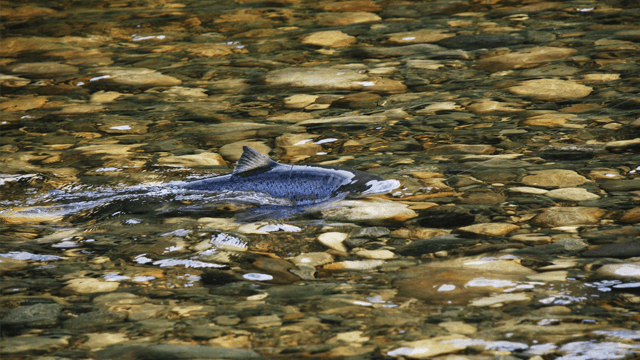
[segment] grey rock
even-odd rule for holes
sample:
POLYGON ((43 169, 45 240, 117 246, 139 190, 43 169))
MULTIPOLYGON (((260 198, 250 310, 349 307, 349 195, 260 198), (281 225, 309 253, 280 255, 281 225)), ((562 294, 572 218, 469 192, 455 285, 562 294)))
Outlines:
POLYGON ((385 227, 367 227, 361 228, 356 230, 349 235, 352 237, 376 238, 390 235, 390 230, 385 227))
POLYGON ((590 250, 581 253, 581 256, 586 257, 604 257, 625 258, 636 257, 640 256, 640 240, 635 240, 623 243, 606 244, 590 250))
POLYGON ((402 255, 409 256, 418 256, 439 251, 455 249, 464 246, 474 245, 480 241, 476 239, 468 239, 458 238, 457 235, 444 235, 428 239, 418 240, 397 249, 396 252, 402 255))
POLYGON ((480 35, 460 35, 444 39, 437 42, 437 44, 448 48, 452 48, 468 50, 475 50, 485 48, 491 48, 514 45, 524 43, 525 39, 521 37, 504 34, 484 34, 480 35))
POLYGON ((408 222, 411 225, 415 225, 428 228, 440 228, 465 226, 473 224, 475 220, 475 215, 470 214, 468 210, 462 208, 442 207, 430 209, 421 212, 419 217, 408 222))
POLYGON ((579 251, 588 247, 587 243, 581 239, 576 239, 571 238, 567 239, 563 239, 555 242, 551 244, 534 247, 515 250, 513 253, 516 254, 529 254, 540 255, 563 254, 574 254, 579 252, 579 251))
POLYGON ((4 325, 21 326, 28 326, 32 327, 48 325, 52 325, 56 323, 62 307, 57 304, 44 304, 40 303, 40 304, 25 306, 20 306, 9 311, 7 315, 2 319, 0 320, 0 324, 4 325))
POLYGON ((613 180, 604 182, 599 186, 603 189, 610 192, 615 191, 623 191, 640 190, 640 177, 639 179, 627 180, 613 180))
POLYGON ((363 47, 353 51, 355 51, 357 56, 363 56, 378 58, 394 57, 398 56, 419 55, 428 58, 448 58, 469 59, 469 54, 462 50, 450 50, 443 47, 431 44, 415 44, 413 45, 390 47, 363 47))
POLYGON ((95 311, 81 314, 77 317, 71 318, 64 322, 64 328, 87 331, 97 330, 111 324, 121 323, 126 319, 127 315, 124 313, 109 311, 95 311))
POLYGON ((543 147, 538 155, 543 158, 553 160, 561 160, 565 161, 589 159, 594 157, 598 153, 604 152, 604 146, 600 145, 548 145, 543 147))

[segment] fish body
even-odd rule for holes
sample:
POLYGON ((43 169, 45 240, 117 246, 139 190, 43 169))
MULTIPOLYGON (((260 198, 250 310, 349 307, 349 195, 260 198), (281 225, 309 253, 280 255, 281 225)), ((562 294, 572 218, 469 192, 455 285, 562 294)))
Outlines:
POLYGON ((250 148, 245 146, 241 157, 232 173, 207 179, 192 181, 185 183, 181 187, 188 190, 216 192, 232 191, 264 193, 276 198, 287 199, 293 205, 301 205, 314 204, 334 199, 357 196, 386 193, 400 186, 400 182, 396 180, 386 180, 380 177, 361 171, 344 169, 336 167, 309 165, 290 165, 278 163, 250 148))

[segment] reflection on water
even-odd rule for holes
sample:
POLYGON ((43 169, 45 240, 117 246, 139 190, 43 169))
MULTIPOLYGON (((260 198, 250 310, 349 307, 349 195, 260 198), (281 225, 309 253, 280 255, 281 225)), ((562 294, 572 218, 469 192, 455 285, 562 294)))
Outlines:
POLYGON ((208 2, 186 0, 175 2, 139 1, 30 2, 1 4, 1 43, 0 246, 2 355, 17 358, 385 358, 490 359, 506 357, 537 359, 633 359, 639 356, 640 213, 638 80, 640 7, 629 1, 374 1, 236 0, 208 2), (232 172, 246 145, 282 164, 336 166, 402 182, 392 194, 352 199, 332 193, 328 202, 305 204, 255 191, 203 192, 184 189, 181 184, 232 172))

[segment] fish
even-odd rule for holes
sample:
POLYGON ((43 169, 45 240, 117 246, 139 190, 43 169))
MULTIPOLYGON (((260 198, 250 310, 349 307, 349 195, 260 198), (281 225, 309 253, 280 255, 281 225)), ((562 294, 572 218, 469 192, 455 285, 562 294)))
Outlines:
POLYGON ((199 180, 188 181, 180 187, 192 191, 219 192, 251 192, 286 200, 287 204, 296 206, 316 204, 334 200, 388 193, 401 186, 400 181, 393 179, 389 180, 366 172, 331 166, 315 165, 292 165, 279 163, 249 147, 244 145, 242 154, 231 174, 217 176, 199 180))

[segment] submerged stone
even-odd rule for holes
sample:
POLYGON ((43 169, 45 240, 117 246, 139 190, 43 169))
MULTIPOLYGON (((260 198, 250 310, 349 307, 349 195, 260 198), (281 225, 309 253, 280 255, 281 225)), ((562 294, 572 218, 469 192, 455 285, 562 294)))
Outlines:
POLYGON ((432 43, 437 42, 444 39, 450 38, 456 35, 451 33, 446 33, 442 30, 428 29, 423 29, 421 30, 412 31, 406 32, 396 33, 388 35, 387 43, 391 45, 402 45, 422 43, 432 43))
POLYGON ((11 310, 0 320, 0 324, 9 327, 18 326, 39 327, 53 325, 57 323, 62 307, 57 304, 46 304, 40 303, 34 305, 20 306, 11 310))
POLYGON ((620 243, 605 244, 586 251, 580 254, 581 256, 590 258, 595 257, 608 257, 621 258, 640 257, 640 240, 633 240, 629 241, 620 243))
POLYGON ((246 349, 224 348, 220 348, 198 345, 166 344, 156 343, 140 343, 136 344, 117 344, 108 347, 98 353, 99 358, 118 358, 122 359, 135 358, 160 358, 183 359, 235 359, 258 358, 259 354, 252 350, 246 349))
POLYGON ((485 255, 478 256, 461 258, 442 261, 436 261, 402 270, 400 274, 402 277, 396 283, 399 288, 399 293, 404 296, 416 297, 432 303, 444 303, 467 304, 477 297, 502 292, 506 289, 513 289, 521 282, 526 281, 527 276, 537 273, 517 263, 517 257, 512 256, 491 256, 485 255))
POLYGON ((512 53, 484 58, 479 61, 478 67, 484 69, 514 69, 532 67, 544 63, 564 59, 578 52, 574 49, 542 46, 517 51, 512 53))
POLYGON ((536 100, 559 101, 582 98, 588 96, 593 90, 593 88, 588 86, 582 85, 572 81, 553 79, 541 79, 537 80, 530 80, 522 82, 518 85, 509 88, 509 91, 514 94, 532 98, 536 100))
POLYGON ((573 226, 578 225, 590 225, 597 224, 599 220, 606 212, 606 210, 589 207, 555 207, 553 208, 545 208, 532 220, 532 224, 543 227, 573 226))
POLYGON ((347 47, 352 45, 356 43, 356 38, 337 30, 332 30, 330 31, 325 31, 313 33, 302 38, 301 42, 305 44, 330 47, 334 48, 347 47))
POLYGON ((337 207, 322 211, 323 217, 331 220, 355 222, 362 222, 373 225, 381 225, 389 223, 406 221, 419 215, 415 211, 408 209, 407 205, 389 201, 366 201, 344 200, 336 204, 337 207))
POLYGON ((177 78, 157 72, 154 70, 144 68, 124 69, 115 68, 113 69, 101 70, 97 73, 101 74, 96 77, 94 81, 98 81, 116 85, 146 87, 167 86, 173 86, 180 85, 182 82, 177 78))
POLYGON ((557 169, 546 170, 534 171, 531 175, 525 176, 522 180, 522 184, 547 188, 554 188, 558 187, 560 188, 573 187, 584 184, 588 181, 585 177, 571 170, 557 169))

